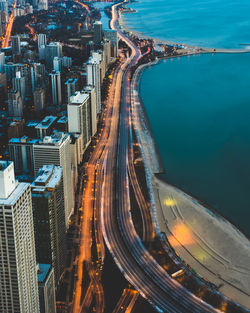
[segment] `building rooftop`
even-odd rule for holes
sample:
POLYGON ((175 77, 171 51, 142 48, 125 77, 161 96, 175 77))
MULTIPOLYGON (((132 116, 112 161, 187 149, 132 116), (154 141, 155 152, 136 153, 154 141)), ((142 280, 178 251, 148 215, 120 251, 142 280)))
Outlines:
POLYGON ((20 143, 31 144, 35 144, 39 142, 39 140, 37 139, 33 139, 26 136, 24 136, 20 138, 11 138, 9 141, 9 143, 20 143))
POLYGON ((0 205, 6 205, 10 206, 14 205, 29 186, 29 184, 27 183, 17 183, 17 185, 13 192, 12 192, 8 198, 0 198, 0 205))
POLYGON ((67 116, 63 116, 56 122, 58 123, 62 123, 63 124, 68 122, 68 117, 67 116))
POLYGON ((37 275, 38 283, 44 283, 46 280, 52 269, 51 270, 51 265, 49 264, 40 264, 39 262, 38 267, 37 275))
POLYGON ((69 84, 76 83, 78 79, 76 78, 69 78, 65 83, 65 85, 69 84))
POLYGON ((78 91, 74 93, 70 98, 70 105, 78 104, 82 104, 89 96, 88 94, 83 91, 78 91))
POLYGON ((38 173, 34 181, 31 186, 32 187, 32 191, 41 191, 45 189, 46 188, 55 188, 62 176, 62 168, 59 166, 49 165, 45 165, 40 169, 39 169, 38 173))
POLYGON ((34 144, 36 145, 45 146, 49 145, 60 146, 68 137, 69 139, 69 135, 63 132, 55 131, 54 132, 51 136, 46 136, 42 139, 44 140, 36 140, 38 141, 34 144))
POLYGON ((0 161, 0 171, 2 171, 6 169, 9 165, 11 162, 7 161, 0 161))
POLYGON ((57 117, 53 116, 47 116, 34 128, 39 129, 47 129, 56 121, 57 117))
POLYGON ((39 123, 39 121, 31 120, 29 121, 27 121, 26 126, 29 127, 34 127, 38 125, 39 123))

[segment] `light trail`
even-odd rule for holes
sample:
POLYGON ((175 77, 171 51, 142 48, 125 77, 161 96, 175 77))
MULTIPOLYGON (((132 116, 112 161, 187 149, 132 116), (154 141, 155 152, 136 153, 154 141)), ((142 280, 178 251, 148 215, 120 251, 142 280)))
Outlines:
POLYGON ((85 4, 77 0, 75 0, 73 1, 85 8, 90 15, 90 10, 88 6, 85 4))
MULTIPOLYGON (((4 48, 7 48, 9 45, 9 43, 11 35, 13 24, 15 18, 13 12, 14 11, 12 11, 9 18, 8 24, 7 26, 5 35, 2 40, 2 46, 0 47, 4 48)), ((14 4, 13 5, 13 9, 16 8, 17 0, 15 0, 14 4)))
POLYGON ((33 37, 33 40, 36 41, 37 39, 37 35, 33 27, 32 27, 28 24, 26 24, 25 27, 29 29, 30 33, 33 37))

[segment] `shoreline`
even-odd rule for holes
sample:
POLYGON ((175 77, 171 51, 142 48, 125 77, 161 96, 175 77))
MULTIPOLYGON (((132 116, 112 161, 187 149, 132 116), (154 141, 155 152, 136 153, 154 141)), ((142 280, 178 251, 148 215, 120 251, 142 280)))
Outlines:
POLYGON ((133 124, 140 147, 145 166, 146 174, 151 198, 152 212, 154 222, 154 226, 158 235, 163 232, 167 237, 176 254, 182 257, 183 260, 197 272, 199 276, 217 286, 220 293, 246 308, 250 309, 249 301, 250 293, 250 270, 249 266, 250 254, 250 243, 248 238, 230 221, 215 210, 210 208, 205 204, 178 188, 157 177, 160 167, 160 157, 158 154, 157 147, 150 129, 147 128, 146 118, 142 115, 146 113, 144 108, 142 111, 143 104, 140 98, 138 88, 142 71, 150 66, 155 65, 159 62, 155 62, 141 65, 136 71, 133 78, 132 104, 133 124), (150 142, 154 142, 153 147, 150 142), (200 225, 202 220, 202 229, 200 225), (186 241, 188 237, 190 242, 186 241), (178 228, 182 229, 181 233, 178 228), (189 212, 188 216, 185 212, 189 212), (151 139, 148 138, 152 135, 151 139))
MULTIPOLYGON (((233 48, 235 49, 229 48, 213 48, 200 46, 196 46, 191 44, 179 43, 176 42, 154 37, 148 35, 144 35, 142 32, 134 30, 134 29, 130 27, 124 19, 122 12, 119 15, 118 21, 120 26, 121 30, 129 33, 133 33, 134 35, 140 39, 144 39, 153 40, 156 44, 160 44, 172 46, 184 47, 187 49, 196 50, 194 49, 199 49, 200 53, 233 53, 231 54, 240 53, 250 53, 250 48, 249 49, 241 49, 233 48)), ((128 5, 131 3, 126 3, 124 4, 128 5)))
MULTIPOLYGON (((199 276, 217 286, 218 291, 227 298, 231 299, 245 308, 250 309, 249 299, 250 295, 250 270, 249 266, 250 254, 250 245, 249 238, 234 224, 214 209, 208 206, 180 189, 157 177, 157 173, 165 172, 144 106, 139 93, 139 85, 142 73, 146 68, 157 64, 161 59, 139 66, 134 74, 132 81, 131 97, 132 101, 133 124, 142 155, 145 166, 146 175, 151 201, 153 220, 156 231, 159 235, 163 232, 166 236, 176 254, 180 256, 186 263, 194 269, 199 276)), ((242 49, 222 49, 202 48, 196 48, 189 46, 189 49, 194 49, 191 53, 176 55, 176 57, 202 53, 250 53, 250 50, 242 49)), ((119 13, 119 23, 123 31, 127 31, 142 39, 149 39, 158 44, 171 44, 169 42, 152 38, 126 28, 121 20, 121 16, 119 13)), ((187 47, 187 45, 182 45, 178 44, 178 46, 187 47)))

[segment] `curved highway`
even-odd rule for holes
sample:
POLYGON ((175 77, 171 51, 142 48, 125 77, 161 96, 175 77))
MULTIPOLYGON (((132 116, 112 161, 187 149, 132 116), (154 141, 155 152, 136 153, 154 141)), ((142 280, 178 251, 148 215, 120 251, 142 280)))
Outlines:
POLYGON ((102 221, 104 237, 107 245, 116 263, 128 281, 151 303, 161 312, 205 312, 210 313, 219 311, 215 309, 191 293, 168 275, 164 269, 159 265, 147 250, 142 243, 134 228, 130 212, 129 181, 128 173, 129 127, 130 95, 130 69, 137 63, 141 56, 139 50, 119 29, 117 22, 117 7, 121 4, 117 4, 112 7, 112 12, 113 18, 111 22, 111 28, 116 29, 120 37, 130 48, 132 52, 130 57, 123 63, 117 77, 117 83, 115 93, 112 120, 109 139, 104 152, 105 157, 104 168, 104 178, 102 190, 102 221))

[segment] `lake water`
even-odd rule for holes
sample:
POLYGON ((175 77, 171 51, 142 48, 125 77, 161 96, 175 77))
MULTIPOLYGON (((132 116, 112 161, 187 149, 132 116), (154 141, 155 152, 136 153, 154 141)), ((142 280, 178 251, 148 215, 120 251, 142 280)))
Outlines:
POLYGON ((221 48, 242 48, 241 43, 250 45, 250 0, 155 0, 142 0, 129 6, 137 10, 137 14, 124 14, 127 23, 134 29, 150 36, 180 43, 184 43, 206 47, 221 48))
MULTIPOLYGON (((250 54, 218 54, 197 56, 168 60, 146 70, 142 76, 140 87, 141 94, 166 172, 164 178, 207 204, 237 224, 246 234, 250 235, 249 221, 250 217, 250 83, 250 54)), ((138 13, 124 15, 131 28, 143 32, 147 35, 177 42, 217 48, 242 48, 238 43, 250 43, 250 1, 241 0, 235 1, 228 0, 206 1, 161 0, 153 1, 145 0, 131 5, 138 13)))

